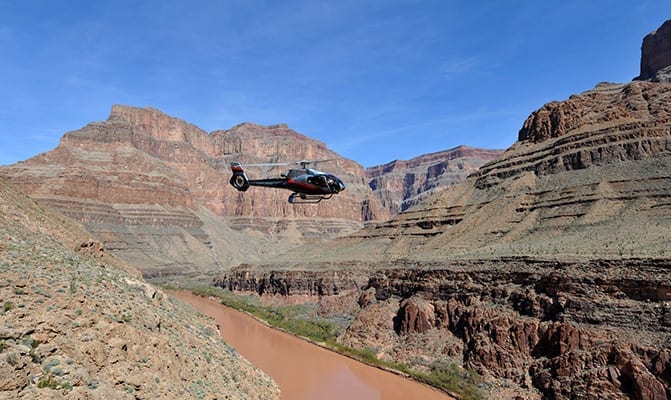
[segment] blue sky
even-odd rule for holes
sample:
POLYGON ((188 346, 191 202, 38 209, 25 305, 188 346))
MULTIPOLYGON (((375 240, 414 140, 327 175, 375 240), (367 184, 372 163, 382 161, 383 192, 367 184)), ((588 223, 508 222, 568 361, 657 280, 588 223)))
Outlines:
POLYGON ((71 0, 0 0, 0 165, 13 163, 55 148, 64 133, 107 118, 113 104, 150 106, 196 125, 209 132, 248 121, 266 125, 286 122, 294 130, 322 141, 342 155, 367 167, 462 145, 489 148, 508 148, 517 138, 517 133, 528 115, 543 104, 591 89, 601 81, 626 82, 639 74, 641 41, 671 16, 670 0, 545 0, 425 0, 337 0, 333 1, 281 0, 141 0, 71 0))

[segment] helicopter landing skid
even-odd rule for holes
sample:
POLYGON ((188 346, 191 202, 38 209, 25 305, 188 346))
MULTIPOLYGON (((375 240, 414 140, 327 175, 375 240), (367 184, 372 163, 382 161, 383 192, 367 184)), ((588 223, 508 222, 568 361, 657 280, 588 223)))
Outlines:
POLYGON ((323 200, 327 200, 333 197, 333 193, 327 196, 321 195, 308 195, 300 193, 293 193, 288 197, 288 202, 292 204, 311 203, 318 203, 323 200))

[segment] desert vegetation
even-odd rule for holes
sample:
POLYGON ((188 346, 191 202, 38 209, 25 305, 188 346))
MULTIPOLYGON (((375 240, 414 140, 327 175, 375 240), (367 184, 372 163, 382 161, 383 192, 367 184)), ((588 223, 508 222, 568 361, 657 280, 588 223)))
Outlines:
POLYGON ((337 339, 345 327, 341 319, 330 319, 319 315, 317 303, 307 303, 292 305, 268 305, 261 302, 257 296, 234 293, 221 288, 209 286, 199 286, 191 289, 192 293, 205 297, 214 297, 224 305, 244 312, 271 326, 372 366, 395 372, 454 394, 465 400, 483 399, 484 391, 480 389, 485 383, 477 373, 462 368, 453 363, 436 362, 429 365, 412 365, 379 358, 374 348, 355 348, 339 343, 337 339))

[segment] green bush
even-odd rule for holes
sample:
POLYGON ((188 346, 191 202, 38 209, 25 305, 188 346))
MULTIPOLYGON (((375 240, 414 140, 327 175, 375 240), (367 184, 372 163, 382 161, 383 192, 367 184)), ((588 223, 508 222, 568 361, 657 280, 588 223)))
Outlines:
POLYGON ((37 384, 38 388, 43 388, 58 389, 59 385, 59 384, 58 380, 53 377, 51 373, 47 373, 41 377, 37 384))
POLYGON ((5 359, 8 364, 13 366, 17 364, 19 360, 19 358, 17 354, 15 353, 8 353, 5 359))
POLYGON ((475 400, 483 398, 483 394, 479 387, 483 382, 482 378, 475 372, 462 368, 455 364, 443 364, 439 363, 431 366, 429 373, 415 372, 411 373, 416 378, 428 384, 445 389, 451 392, 457 393, 465 400, 475 400))
POLYGON ((298 336, 306 337, 310 340, 321 343, 326 342, 334 337, 335 328, 330 322, 312 317, 310 314, 314 314, 312 307, 305 305, 298 305, 274 307, 265 306, 260 304, 254 299, 248 296, 241 296, 219 288, 211 287, 200 287, 192 289, 192 293, 201 296, 208 296, 216 297, 225 305, 250 314, 264 321, 273 327, 284 330, 298 336))

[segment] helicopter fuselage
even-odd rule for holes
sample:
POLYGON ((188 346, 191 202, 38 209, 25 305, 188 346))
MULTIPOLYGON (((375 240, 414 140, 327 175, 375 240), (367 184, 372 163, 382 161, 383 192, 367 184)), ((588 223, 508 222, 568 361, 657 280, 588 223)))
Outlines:
POLYGON ((289 190, 293 192, 289 199, 291 203, 296 202, 296 194, 301 199, 316 202, 329 198, 333 195, 345 189, 345 186, 341 179, 334 175, 309 168, 291 169, 279 178, 255 179, 248 179, 244 170, 240 164, 235 162, 230 164, 233 174, 230 180, 230 184, 238 190, 245 191, 251 186, 269 187, 289 190))

